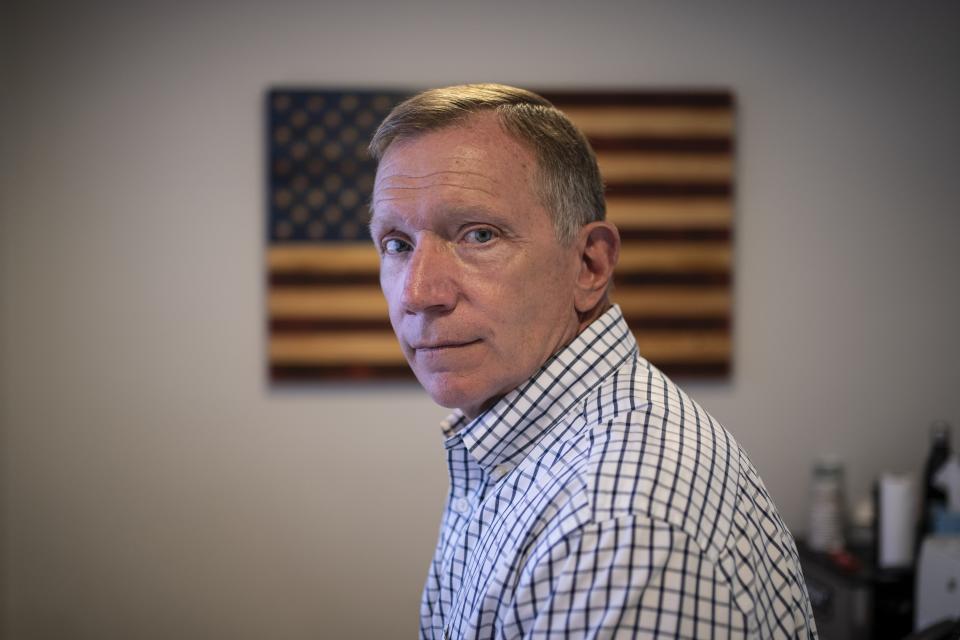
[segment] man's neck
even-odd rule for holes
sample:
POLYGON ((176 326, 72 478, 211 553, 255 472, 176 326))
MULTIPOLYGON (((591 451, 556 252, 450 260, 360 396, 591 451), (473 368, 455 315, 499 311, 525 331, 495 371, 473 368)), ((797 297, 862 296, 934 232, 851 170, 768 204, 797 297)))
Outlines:
POLYGON ((586 312, 579 314, 579 324, 577 334, 582 332, 598 318, 608 311, 612 305, 606 295, 594 308, 586 312))

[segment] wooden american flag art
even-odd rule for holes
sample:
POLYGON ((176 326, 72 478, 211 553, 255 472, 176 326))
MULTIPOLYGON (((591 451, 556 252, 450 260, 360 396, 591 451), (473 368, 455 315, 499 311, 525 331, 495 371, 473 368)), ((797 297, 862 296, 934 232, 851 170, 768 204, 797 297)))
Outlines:
MULTIPOLYGON (((540 91, 584 131, 596 151, 607 194, 608 218, 619 227, 623 243, 612 298, 620 305, 639 342, 641 354, 673 377, 728 377, 732 364, 732 231, 733 227, 735 103, 732 93, 722 90, 540 91)), ((268 92, 268 162, 267 295, 269 376, 272 382, 413 377, 392 332, 378 277, 379 259, 366 228, 375 167, 365 148, 373 132, 392 107, 413 92, 354 90, 279 89, 268 92)))

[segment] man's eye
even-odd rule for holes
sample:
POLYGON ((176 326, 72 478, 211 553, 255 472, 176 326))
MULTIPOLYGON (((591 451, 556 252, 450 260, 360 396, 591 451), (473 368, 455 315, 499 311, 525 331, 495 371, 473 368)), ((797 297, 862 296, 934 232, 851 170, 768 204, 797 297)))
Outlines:
POLYGON ((382 244, 384 253, 386 254, 393 255, 408 251, 410 250, 410 245, 405 241, 395 238, 388 238, 382 244))
POLYGON ((479 228, 468 231, 465 237, 468 242, 481 244, 491 242, 495 237, 495 233, 493 229, 487 228, 479 228))

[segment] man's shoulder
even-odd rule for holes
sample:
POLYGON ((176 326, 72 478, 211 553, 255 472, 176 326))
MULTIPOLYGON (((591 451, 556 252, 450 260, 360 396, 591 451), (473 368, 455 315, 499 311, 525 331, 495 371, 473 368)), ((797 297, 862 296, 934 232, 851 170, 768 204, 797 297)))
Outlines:
MULTIPOLYGON (((697 555, 697 567, 709 566, 758 637, 774 637, 779 628, 812 629, 812 619, 795 546, 757 472, 740 445, 721 424, 654 367, 638 357, 607 376, 569 410, 538 454, 528 461, 541 487, 564 499, 566 506, 553 511, 563 526, 547 530, 561 534, 544 537, 555 547, 569 548, 569 539, 597 540, 600 531, 624 532, 626 527, 639 527, 658 550, 682 547, 687 558, 697 555), (791 623, 780 619, 780 614, 792 616, 791 623)), ((637 538, 616 534, 603 544, 635 545, 637 538)), ((540 509, 536 512, 539 518, 552 510, 540 509)))
POLYGON ((589 502, 590 519, 596 521, 632 515, 640 515, 664 522, 688 535, 711 557, 718 558, 728 541, 745 476, 755 475, 746 456, 730 433, 682 390, 654 367, 639 359, 619 370, 595 390, 582 407, 579 455, 579 475, 589 502))

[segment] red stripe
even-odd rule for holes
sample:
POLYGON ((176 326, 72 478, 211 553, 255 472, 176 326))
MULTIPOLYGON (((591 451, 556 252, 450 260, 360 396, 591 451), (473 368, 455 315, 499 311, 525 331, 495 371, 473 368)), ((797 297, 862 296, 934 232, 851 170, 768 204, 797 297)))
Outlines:
POLYGON ((720 197, 730 197, 733 193, 733 186, 727 182, 704 182, 640 182, 620 183, 612 182, 606 185, 606 196, 611 197, 655 197, 659 198, 720 197))
POLYGON ((272 382, 283 382, 350 381, 380 379, 413 380, 414 375, 407 365, 367 366, 302 366, 274 365, 270 367, 269 374, 272 382))
POLYGON ((546 90, 538 93, 559 108, 577 106, 590 106, 594 107, 613 106, 647 107, 654 108, 689 108, 730 110, 734 104, 733 94, 727 90, 705 90, 683 91, 666 90, 660 91, 621 91, 613 90, 582 92, 575 92, 546 90))
POLYGON ((692 136, 680 138, 622 137, 589 136, 589 142, 596 152, 617 151, 641 152, 654 153, 668 153, 674 155, 686 155, 690 154, 705 155, 728 155, 733 152, 734 146, 732 138, 724 136, 692 136))

